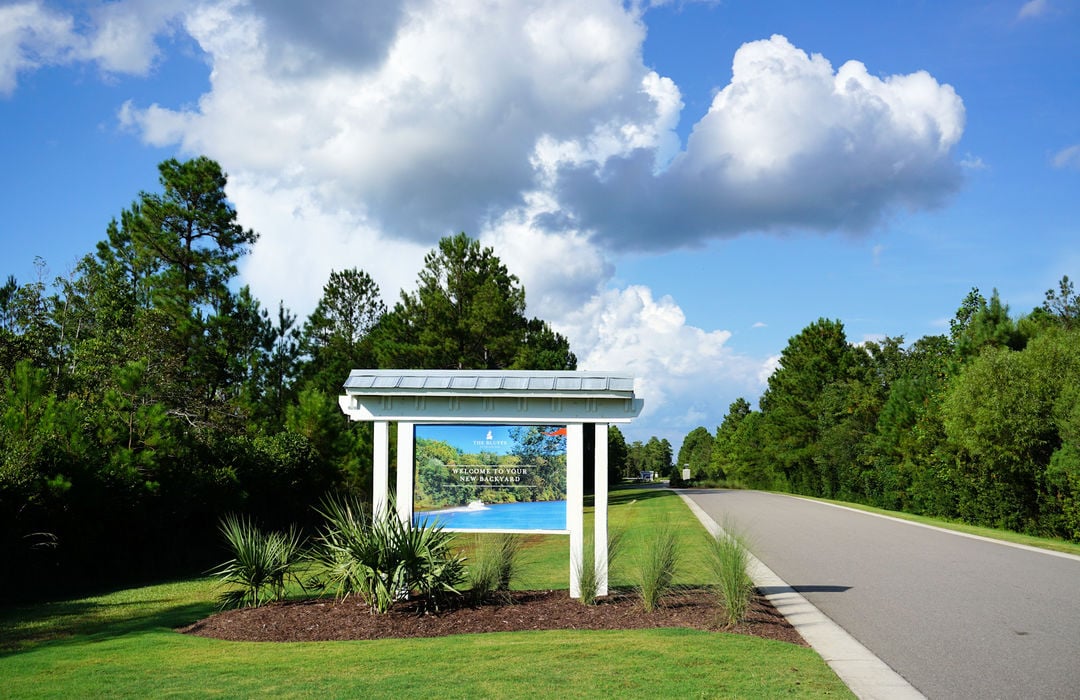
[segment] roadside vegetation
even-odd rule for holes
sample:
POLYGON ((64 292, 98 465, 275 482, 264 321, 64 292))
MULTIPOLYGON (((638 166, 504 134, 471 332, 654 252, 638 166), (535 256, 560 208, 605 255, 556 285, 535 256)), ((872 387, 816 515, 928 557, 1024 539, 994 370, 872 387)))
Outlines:
POLYGON ((227 177, 215 161, 203 157, 160 163, 160 191, 141 193, 111 221, 101 221, 100 242, 71 267, 55 275, 40 258, 36 280, 0 279, 0 562, 0 598, 42 598, 115 583, 203 571, 222 557, 215 535, 222 516, 239 512, 268 532, 283 532, 292 523, 309 535, 320 519, 312 508, 328 492, 371 500, 371 427, 348 422, 336 402, 343 381, 354 368, 573 369, 577 363, 567 341, 542 319, 525 316, 525 290, 494 253, 463 233, 442 239, 426 257, 413 290, 403 290, 391 309, 369 273, 357 267, 332 271, 312 314, 301 320, 276 300, 260 300, 237 282, 237 264, 259 237, 241 226, 226 193, 227 177))
POLYGON ((55 615, 64 627, 49 629, 51 640, 17 652, 0 652, 0 668, 6 697, 175 697, 238 696, 309 697, 313 694, 377 698, 426 697, 436 689, 441 697, 456 698, 483 696, 553 698, 699 696, 774 697, 852 697, 813 650, 749 637, 682 630, 657 630, 622 632, 548 632, 469 635, 433 639, 290 644, 226 642, 177 634, 169 628, 213 609, 211 581, 203 580, 168 587, 154 586, 71 602, 55 615), (671 663, 674 648, 689 662, 671 663), (582 667, 589 668, 589 683, 581 683, 582 667))
MULTIPOLYGON (((737 635, 670 629, 601 632, 559 631, 465 635, 437 639, 302 643, 257 643, 229 642, 183 635, 172 630, 215 612, 220 588, 212 577, 133 588, 66 601, 13 608, 0 612, 0 669, 6 697, 160 696, 203 697, 208 695, 306 697, 314 692, 334 696, 395 697, 430 694, 435 687, 443 697, 501 696, 546 698, 635 696, 852 697, 818 655, 808 648, 737 635), (580 683, 582 668, 589 668, 589 683, 580 683)), ((710 538, 678 497, 664 490, 613 491, 610 515, 614 527, 626 530, 622 562, 634 560, 664 522, 678 532, 689 559, 674 580, 674 584, 700 586, 710 578, 703 564, 710 538)), ((551 535, 522 537, 511 558, 520 565, 510 579, 514 588, 568 588, 566 537, 551 535)), ((458 544, 465 555, 493 545, 462 535, 458 544)), ((622 588, 633 586, 633 574, 622 567, 611 583, 622 588)), ((290 583, 288 596, 307 595, 290 583)))
MULTIPOLYGON (((603 574, 599 568, 599 563, 595 561, 595 548, 593 539, 586 536, 583 549, 582 560, 577 568, 578 581, 582 604, 591 605, 596 603, 603 574)), ((624 525, 613 529, 609 523, 608 542, 608 573, 609 589, 611 578, 617 574, 621 566, 626 544, 627 527, 624 525)), ((635 501, 631 501, 623 514, 624 522, 628 519, 635 501)))
MULTIPOLYGON (((220 527, 232 557, 212 571, 224 591, 219 598, 222 607, 258 606, 286 599, 288 582, 292 581, 291 595, 332 595, 340 599, 359 595, 374 613, 386 613, 398 600, 419 599, 434 612, 444 603, 506 601, 514 580, 534 581, 523 575, 525 539, 521 534, 498 533, 457 536, 428 521, 418 525, 403 523, 391 508, 377 517, 365 515, 370 506, 349 498, 327 497, 317 509, 325 520, 316 537, 306 546, 294 527, 285 532, 264 532, 244 517, 228 516, 220 527)), ((694 523, 676 523, 670 519, 682 510, 662 500, 658 505, 669 516, 660 523, 651 522, 652 498, 671 499, 671 494, 654 490, 619 492, 612 500, 608 544, 608 587, 627 579, 647 614, 663 605, 666 597, 685 586, 676 582, 685 568, 697 576, 697 585, 714 589, 728 624, 736 624, 744 618, 753 590, 747 571, 749 554, 741 538, 725 533, 704 540, 694 523), (629 544, 632 562, 624 576, 620 565, 629 544), (698 558, 695 566, 687 566, 687 552, 698 558), (636 523, 638 514, 649 521, 636 523), (638 509, 638 496, 645 502, 638 509), (626 492, 636 495, 627 501, 626 492)), ((594 543, 587 537, 582 558, 568 575, 576 578, 583 605, 596 605, 602 573, 594 561, 594 543)), ((564 536, 538 537, 531 542, 539 554, 554 540, 564 547, 564 536)), ((544 552, 544 564, 555 570, 561 569, 557 553, 544 552)))
POLYGON ((988 300, 974 288, 962 302, 946 334, 924 337, 907 344, 901 336, 860 343, 849 342, 840 321, 819 319, 790 340, 756 410, 743 398, 734 402, 715 432, 700 426, 686 435, 675 464, 691 469, 693 484, 777 490, 1080 544, 1080 296, 1067 276, 1055 288, 1046 292, 1044 304, 1023 315, 1012 315, 995 291, 988 300))
MULTIPOLYGON (((372 277, 358 267, 331 272, 315 310, 303 322, 282 305, 266 306, 236 281, 238 263, 259 235, 238 225, 220 165, 203 157, 159 165, 161 192, 143 192, 110 223, 94 250, 56 277, 40 259, 36 280, 0 284, 0 597, 0 671, 6 696, 174 695, 240 694, 401 696, 438 686, 446 696, 511 695, 524 686, 542 697, 641 695, 818 695, 845 692, 812 652, 766 642, 679 630, 491 635, 464 639, 297 645, 234 644, 182 636, 170 630, 226 605, 252 605, 308 594, 359 595, 377 612, 405 593, 450 596, 498 597, 512 588, 568 588, 565 536, 465 537, 368 518, 358 502, 371 498, 371 427, 348 422, 335 402, 342 380, 352 368, 574 369, 577 361, 565 338, 525 312, 525 290, 494 253, 463 233, 441 239, 426 257, 415 286, 388 309, 372 277), (584 663, 594 684, 574 684, 584 663), (218 563, 217 578, 190 577, 218 563), (131 588, 132 582, 168 579, 173 583, 131 588)), ((695 484, 772 489, 1021 533, 1012 539, 1042 546, 1033 536, 1059 537, 1058 550, 1080 553, 1080 509, 1080 298, 1067 276, 1032 312, 1014 317, 995 292, 989 300, 973 289, 956 312, 947 335, 850 343, 840 322, 820 319, 790 340, 756 410, 743 398, 733 403, 720 426, 690 431, 676 456, 666 438, 627 443, 616 426, 609 427, 610 483, 648 473, 680 486, 684 467, 695 484)), ((673 587, 714 585, 733 622, 748 591, 739 538, 711 540, 676 498, 660 490, 622 490, 611 493, 611 586, 639 590, 644 608, 661 604, 673 587)), ((589 546, 576 571, 587 603, 594 602, 599 582, 589 546)))
POLYGON ((355 499, 332 497, 325 499, 319 511, 326 519, 310 555, 315 564, 316 576, 325 576, 323 586, 341 598, 359 594, 375 613, 385 613, 395 601, 412 594, 422 596, 436 611, 444 598, 459 595, 458 589, 466 577, 464 556, 453 550, 453 535, 436 525, 425 524, 418 526, 401 521, 394 510, 388 508, 372 517, 365 514, 365 504, 355 499))

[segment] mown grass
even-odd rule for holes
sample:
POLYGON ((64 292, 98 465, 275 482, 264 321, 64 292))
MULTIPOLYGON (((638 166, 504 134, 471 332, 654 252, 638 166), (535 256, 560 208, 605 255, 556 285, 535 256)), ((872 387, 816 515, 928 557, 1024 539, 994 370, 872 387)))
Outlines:
MULTIPOLYGON (((172 629, 213 613, 220 590, 211 579, 204 578, 129 589, 76 600, 0 610, 0 674, 3 697, 255 697, 487 697, 574 698, 597 697, 852 697, 844 686, 812 649, 743 636, 675 629, 596 632, 566 631, 464 635, 435 639, 284 644, 227 642, 182 635, 172 629)), ((612 524, 625 520, 639 543, 659 523, 672 524, 684 533, 687 562, 678 581, 695 585, 708 580, 704 556, 709 538, 675 494, 658 490, 613 492, 612 524)), ((566 588, 568 557, 566 537, 530 538, 517 588, 566 588)), ((613 573, 616 585, 631 585, 630 571, 613 573)), ((634 560, 636 546, 628 544, 623 562, 634 560)))
POLYGON ((82 645, 128 635, 137 635, 162 629, 167 630, 187 624, 216 612, 220 606, 218 599, 220 589, 212 578, 199 578, 128 589, 79 599, 0 609, 0 658, 9 656, 13 653, 46 645, 62 647, 68 642, 82 645))
MULTIPOLYGON (((710 537, 690 511, 672 491, 656 488, 623 488, 609 493, 609 530, 622 530, 621 552, 609 573, 609 588, 632 588, 638 585, 635 569, 645 551, 646 541, 668 525, 680 534, 681 564, 675 580, 676 585, 704 585, 712 579, 707 557, 710 537)), ((525 535, 522 541, 520 576, 513 586, 517 589, 564 589, 569 587, 569 555, 566 535, 525 535)), ((591 497, 586 497, 585 530, 591 534, 593 525, 593 509, 591 497)), ((463 540, 463 546, 468 547, 470 542, 463 540)), ((585 539, 591 544, 591 536, 585 539)))

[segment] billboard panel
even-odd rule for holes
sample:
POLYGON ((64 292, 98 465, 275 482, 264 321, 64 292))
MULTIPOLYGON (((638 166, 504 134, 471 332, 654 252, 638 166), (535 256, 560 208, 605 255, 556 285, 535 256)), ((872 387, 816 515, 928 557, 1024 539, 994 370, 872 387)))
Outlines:
POLYGON ((415 485, 413 509, 415 522, 434 521, 451 530, 565 531, 567 527, 566 512, 567 456, 566 425, 416 425, 414 429, 415 485))

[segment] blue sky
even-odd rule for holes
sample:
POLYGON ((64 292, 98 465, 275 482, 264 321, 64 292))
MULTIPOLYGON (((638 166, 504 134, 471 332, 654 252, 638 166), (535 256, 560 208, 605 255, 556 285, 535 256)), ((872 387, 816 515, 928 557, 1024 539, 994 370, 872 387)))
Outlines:
POLYGON ((514 444, 509 434, 510 426, 500 425, 477 425, 473 426, 451 425, 417 425, 415 429, 416 437, 444 442, 468 454, 475 454, 481 452, 488 452, 496 454, 509 454, 514 444))
MULTIPOLYGON (((524 426, 494 425, 421 425, 415 426, 416 437, 444 442, 468 454, 475 454, 483 452, 502 455, 511 453, 516 444, 510 431, 524 426)), ((556 426, 546 426, 545 430, 555 430, 556 426)))
POLYGON ((0 1, 0 242, 0 275, 33 280, 35 255, 46 259, 48 278, 67 272, 141 190, 155 190, 160 160, 204 154, 222 162, 242 222, 262 234, 240 275, 268 308, 282 300, 302 316, 311 310, 331 269, 357 266, 373 275, 389 303, 414 285, 424 254, 442 235, 463 230, 489 244, 526 286, 530 309, 569 337, 583 369, 632 373, 647 406, 642 417, 623 431, 630 439, 665 436, 676 445, 697 424, 714 429, 735 397, 757 398, 787 339, 821 316, 843 320, 850 340, 940 333, 970 287, 997 288, 1014 313, 1028 312, 1063 275, 1080 276, 1080 5, 1070 0, 919 2, 716 2, 620 3, 607 0, 320 2, 316 13, 282 0, 0 1))

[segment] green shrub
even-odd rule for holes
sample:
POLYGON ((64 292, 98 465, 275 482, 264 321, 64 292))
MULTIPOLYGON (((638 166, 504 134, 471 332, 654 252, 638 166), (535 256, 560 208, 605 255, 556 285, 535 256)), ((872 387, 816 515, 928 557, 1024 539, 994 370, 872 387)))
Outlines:
POLYGON ((748 610, 754 587, 747 570, 749 562, 749 552, 742 537, 729 531, 717 533, 710 541, 709 563, 715 578, 714 590, 720 603, 724 609, 727 623, 734 625, 743 620, 748 610))
POLYGON ((669 527, 663 527, 655 532, 654 538, 647 541, 638 567, 638 589, 644 609, 649 613, 659 606, 663 597, 673 589, 673 582, 678 572, 680 556, 680 547, 675 530, 669 527))
POLYGON ((694 486, 697 488, 722 489, 731 489, 742 490, 751 488, 739 480, 728 477, 723 478, 713 477, 708 477, 694 480, 694 486))
POLYGON ((320 512, 327 521, 321 533, 316 557, 326 578, 326 587, 333 589, 339 598, 359 593, 374 612, 386 613, 395 601, 413 594, 425 596, 427 602, 437 608, 446 595, 459 595, 458 587, 464 579, 464 558, 453 551, 451 534, 437 525, 424 524, 419 526, 401 521, 392 506, 375 518, 367 518, 363 505, 355 499, 330 497, 324 500, 320 512))
POLYGON ((291 578, 300 584, 297 572, 298 567, 306 558, 303 548, 303 541, 295 526, 284 532, 275 531, 264 533, 247 518, 229 515, 222 521, 221 530, 230 547, 233 557, 210 572, 219 578, 222 584, 239 586, 221 595, 222 607, 235 607, 258 606, 284 598, 286 579, 291 578))

